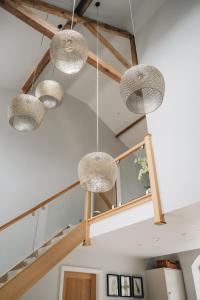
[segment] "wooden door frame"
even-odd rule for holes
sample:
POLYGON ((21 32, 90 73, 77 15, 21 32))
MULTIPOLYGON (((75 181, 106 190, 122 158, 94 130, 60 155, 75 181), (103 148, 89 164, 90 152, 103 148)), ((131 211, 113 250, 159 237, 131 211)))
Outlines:
POLYGON ((61 265, 60 280, 60 287, 59 296, 59 300, 62 300, 63 298, 63 293, 64 277, 64 273, 67 272, 75 272, 84 273, 95 274, 96 276, 96 300, 102 300, 104 297, 103 272, 101 269, 86 268, 73 266, 69 266, 63 265, 62 267, 61 265))

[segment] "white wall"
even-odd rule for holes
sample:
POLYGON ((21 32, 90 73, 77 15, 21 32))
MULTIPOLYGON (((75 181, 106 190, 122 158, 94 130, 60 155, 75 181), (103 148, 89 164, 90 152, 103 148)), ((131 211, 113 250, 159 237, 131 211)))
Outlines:
MULTIPOLYGON (((14 130, 8 125, 7 116, 7 107, 12 97, 18 93, 18 91, 5 90, 0 90, 1 107, 0 114, 0 131, 1 137, 0 158, 1 172, 0 176, 1 188, 0 194, 1 198, 0 222, 2 223, 38 203, 42 200, 72 183, 77 180, 77 165, 82 156, 91 151, 95 151, 96 136, 95 115, 89 107, 76 99, 66 95, 63 105, 56 110, 48 112, 42 125, 39 129, 31 133, 20 133, 14 130)), ((111 131, 100 121, 100 149, 106 151, 115 157, 127 149, 120 141, 116 139, 111 131)))
MULTIPOLYGON (((66 96, 61 107, 46 114, 44 121, 40 128, 31 133, 20 133, 14 130, 8 125, 7 114, 7 108, 13 96, 20 92, 1 88, 0 93, 1 106, 0 113, 0 164, 1 168, 0 177, 0 197, 1 201, 0 218, 0 224, 2 224, 18 215, 74 182, 78 179, 77 170, 78 163, 82 156, 90 152, 95 151, 96 135, 96 117, 93 111, 85 104, 70 96, 66 96)), ((33 240, 34 240, 37 218, 30 216, 17 224, 0 234, 0 275, 10 268, 33 251, 33 240)), ((84 196, 84 191, 80 191, 72 197, 71 192, 63 196, 63 200, 56 203, 56 210, 54 204, 51 204, 49 210, 41 211, 43 224, 39 221, 40 226, 38 232, 39 234, 43 230, 42 236, 37 237, 37 242, 41 243, 42 237, 48 238, 52 232, 68 224, 79 220, 83 216, 84 196), (45 217, 48 223, 43 222, 45 217)), ((127 149, 119 140, 115 138, 113 133, 100 120, 100 149, 109 153, 115 157, 127 149)))
POLYGON ((187 300, 197 300, 196 292, 195 291, 194 281, 192 273, 192 265, 197 257, 200 255, 200 249, 196 249, 198 250, 195 250, 184 252, 178 254, 178 258, 180 262, 184 277, 185 285, 187 296, 187 300))
POLYGON ((142 24, 142 29, 140 23, 144 21, 145 13, 150 5, 149 0, 144 0, 145 11, 134 11, 137 18, 136 29, 139 28, 136 34, 137 46, 140 62, 156 66, 162 71, 166 81, 166 92, 163 105, 155 112, 147 116, 148 130, 152 135, 160 189, 164 211, 167 212, 193 203, 199 201, 199 175, 200 163, 199 156, 200 150, 199 133, 200 129, 199 114, 200 109, 199 92, 200 79, 199 75, 200 61, 199 57, 200 49, 200 36, 199 32, 200 24, 200 4, 199 0, 174 0, 160 1, 161 5, 157 11, 153 14, 147 23, 142 24))
MULTIPOLYGON (((109 254, 103 254, 93 251, 92 247, 79 247, 65 258, 61 263, 54 268, 42 279, 21 298, 21 300, 34 300, 38 299, 47 300, 58 300, 59 288, 60 281, 61 267, 63 265, 82 267, 88 268, 101 269, 103 272, 103 292, 104 296, 102 300, 105 299, 116 299, 116 297, 106 297, 106 274, 111 273, 118 274, 137 275, 144 276, 145 261, 139 259, 122 256, 117 256, 109 254)), ((145 287, 145 295, 146 293, 146 285, 145 287)), ((144 299, 148 300, 147 299, 146 295, 144 299)), ((119 297, 118 299, 124 299, 119 297)))

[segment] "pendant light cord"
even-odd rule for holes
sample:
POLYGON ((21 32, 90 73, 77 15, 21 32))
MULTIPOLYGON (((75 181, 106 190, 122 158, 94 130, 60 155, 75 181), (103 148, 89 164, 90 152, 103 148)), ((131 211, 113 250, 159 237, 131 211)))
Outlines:
POLYGON ((96 113, 97 119, 96 118, 97 140, 96 142, 97 152, 99 151, 99 7, 100 6, 96 5, 97 11, 97 16, 96 33, 97 31, 96 38, 96 42, 97 60, 97 70, 96 77, 97 83, 96 94, 97 92, 96 97, 97 101, 96 105, 97 105, 96 109, 96 113))
MULTIPOLYGON (((37 73, 38 66, 37 65, 34 71, 33 79, 31 85, 30 91, 32 92, 33 90, 34 85, 36 77, 36 73, 37 73)), ((41 50, 43 45, 44 39, 44 35, 43 33, 41 40, 40 46, 39 49, 39 53, 41 50)), ((46 17, 45 21, 47 22, 49 14, 47 14, 46 17)))
POLYGON ((135 27, 133 13, 131 4, 131 0, 129 0, 129 5, 131 20, 133 34, 135 37, 135 27))
POLYGON ((73 29, 74 21, 75 8, 76 4, 76 0, 74 0, 73 3, 73 10, 72 14, 71 27, 71 31, 73 29))

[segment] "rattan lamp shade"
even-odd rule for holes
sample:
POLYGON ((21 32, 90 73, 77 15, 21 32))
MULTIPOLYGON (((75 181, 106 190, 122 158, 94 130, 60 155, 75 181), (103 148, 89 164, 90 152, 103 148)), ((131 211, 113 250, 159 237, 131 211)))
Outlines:
POLYGON ((130 111, 139 114, 147 114, 155 110, 162 104, 165 90, 165 85, 164 78, 160 71, 156 68, 152 66, 149 66, 141 64, 132 67, 126 71, 122 77, 120 84, 120 90, 122 98, 125 104, 130 111))
POLYGON ((43 105, 38 98, 28 94, 21 94, 13 98, 13 99, 11 104, 8 109, 8 114, 9 124, 14 128, 19 131, 31 131, 39 127, 43 119, 45 114, 45 110, 43 105))
POLYGON ((67 74, 74 74, 80 71, 87 59, 88 55, 88 47, 86 41, 82 35, 78 32, 73 30, 63 30, 54 35, 53 39, 51 40, 50 51, 51 58, 57 69, 67 74))
POLYGON ((95 193, 106 192, 112 189, 116 181, 117 175, 117 167, 115 162, 113 158, 109 154, 102 152, 93 152, 83 157, 79 163, 78 169, 78 173, 80 181, 80 184, 84 190, 95 193))
POLYGON ((61 85, 57 82, 53 80, 44 80, 37 85, 35 92, 35 96, 43 103, 44 107, 48 109, 55 108, 61 104, 63 99, 64 93, 64 91, 61 85))

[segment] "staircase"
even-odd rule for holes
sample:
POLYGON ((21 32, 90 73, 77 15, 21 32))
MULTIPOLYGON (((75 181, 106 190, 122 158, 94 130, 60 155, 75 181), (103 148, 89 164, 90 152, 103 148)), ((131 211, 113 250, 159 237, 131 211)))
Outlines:
POLYGON ((37 250, 30 255, 8 272, 0 278, 0 299, 5 300, 13 300, 17 299, 23 295, 27 290, 47 273, 61 260, 67 255, 75 248, 79 245, 84 242, 86 235, 86 230, 87 228, 85 220, 77 226, 68 226, 43 245, 37 250))
POLYGON ((32 208, 6 223, 0 226, 0 300, 13 300, 18 299, 74 249, 79 245, 90 245, 89 225, 129 209, 145 203, 149 201, 153 201, 154 217, 154 223, 160 225, 165 223, 160 201, 159 193, 151 140, 151 135, 146 135, 144 140, 122 154, 115 158, 119 172, 116 187, 108 193, 93 194, 88 192, 85 193, 80 186, 80 181, 76 182, 32 208), (134 163, 134 158, 142 155, 147 157, 148 162, 149 178, 151 189, 151 193, 147 193, 138 181, 138 170, 134 163), (98 210, 98 213, 95 217, 93 213, 98 210), (74 224, 73 226, 67 224, 74 224))

